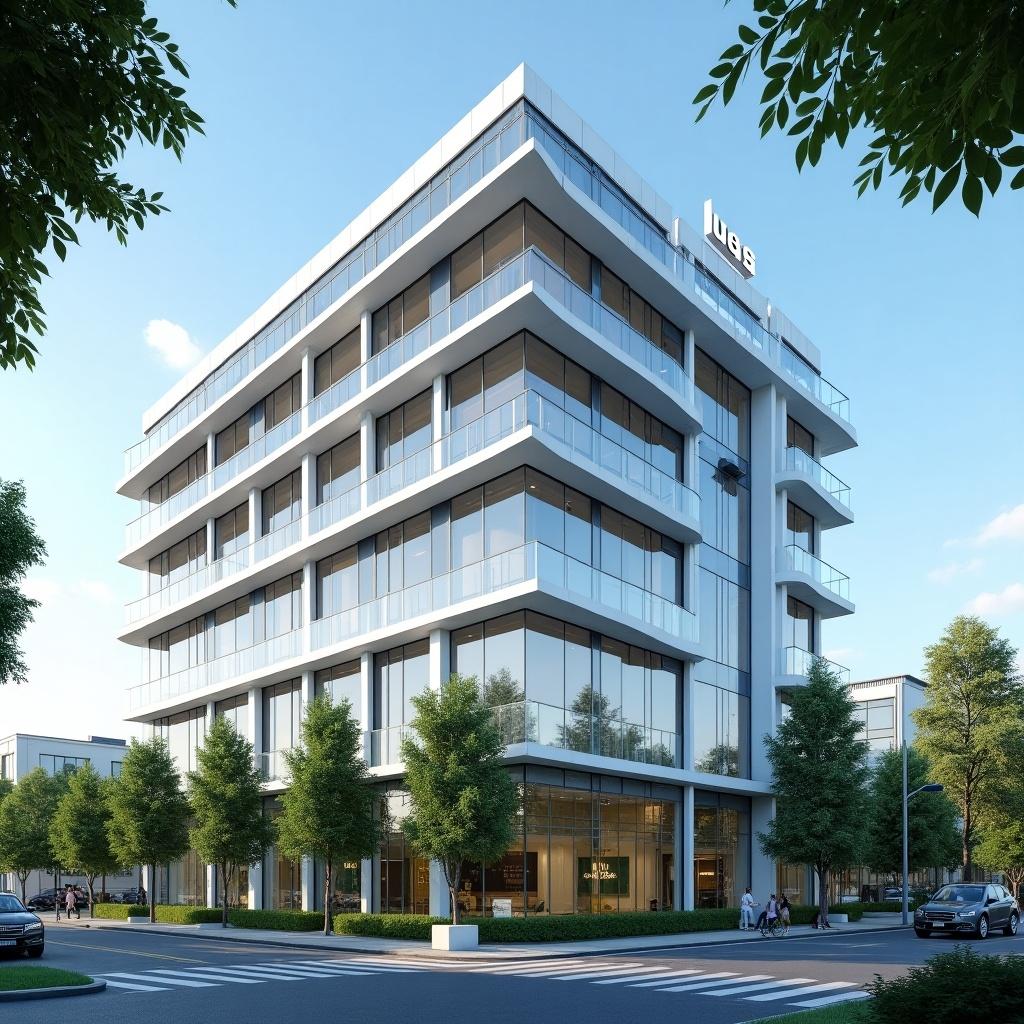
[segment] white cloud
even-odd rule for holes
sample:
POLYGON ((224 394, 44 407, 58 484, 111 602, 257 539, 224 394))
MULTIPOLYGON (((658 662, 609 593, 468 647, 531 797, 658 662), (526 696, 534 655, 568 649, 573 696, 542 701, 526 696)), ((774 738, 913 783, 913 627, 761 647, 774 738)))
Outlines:
POLYGON ((985 564, 979 557, 962 562, 953 562, 930 571, 927 575, 928 580, 934 583, 943 584, 949 583, 958 576, 977 572, 985 564))
POLYGON ((22 589, 26 596, 44 603, 52 602, 60 593, 62 589, 60 584, 51 579, 35 577, 30 577, 25 580, 22 589))
POLYGON ((976 537, 974 542, 979 545, 1001 540, 1024 540, 1024 502, 1009 510, 998 515, 985 525, 976 537))
POLYGON ((115 600, 114 590, 105 582, 98 580, 80 580, 75 586, 76 592, 85 597, 97 603, 104 604, 112 604, 115 600))
POLYGON ((1017 611, 1024 611, 1024 583, 1014 583, 997 592, 984 592, 976 596, 967 606, 967 611, 981 615, 1002 615, 1011 614, 1017 611))
POLYGON ((192 366, 202 354, 200 349, 190 337, 188 332, 184 327, 167 320, 160 319, 149 321, 144 332, 146 345, 158 353, 166 365, 173 369, 181 370, 192 366))

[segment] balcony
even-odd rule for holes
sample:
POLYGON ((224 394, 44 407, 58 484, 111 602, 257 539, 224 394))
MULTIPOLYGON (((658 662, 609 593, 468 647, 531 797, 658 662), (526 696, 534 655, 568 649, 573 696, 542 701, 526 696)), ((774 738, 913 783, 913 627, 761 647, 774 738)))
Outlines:
POLYGON ((580 620, 579 608, 587 609, 595 629, 632 630, 637 642, 657 643, 667 652, 696 649, 697 641, 697 617, 689 610, 538 542, 531 541, 485 559, 453 570, 314 622, 311 627, 311 647, 314 652, 329 647, 351 647, 369 634, 395 629, 419 620, 434 620, 468 603, 463 618, 468 622, 481 615, 489 605, 514 594, 537 593, 548 601, 534 601, 532 607, 580 620), (574 606, 568 613, 565 604, 574 606))
POLYGON ((843 686, 849 685, 851 674, 848 668, 795 646, 789 646, 780 651, 780 671, 776 681, 777 687, 786 687, 805 684, 815 658, 819 658, 825 666, 837 675, 843 686))
POLYGON ((291 753, 293 748, 284 748, 268 752, 263 752, 257 755, 261 777, 266 782, 286 782, 290 777, 286 758, 287 754, 291 753))
POLYGON ((787 545, 779 551, 777 570, 777 582, 787 585, 789 593, 813 607, 825 618, 853 613, 854 607, 849 598, 849 577, 814 555, 795 545, 787 545))
MULTIPOLYGON (((680 746, 678 734, 597 715, 583 714, 533 701, 522 701, 493 708, 493 714, 503 742, 507 747, 529 742, 546 747, 666 767, 678 767, 680 746)), ((370 767, 401 767, 401 740, 413 733, 410 726, 399 726, 370 732, 370 767)))
POLYGON ((781 459, 776 481, 778 487, 786 489, 793 500, 812 515, 824 529, 851 524, 853 519, 850 498, 850 488, 842 481, 800 448, 791 446, 786 449, 781 459))

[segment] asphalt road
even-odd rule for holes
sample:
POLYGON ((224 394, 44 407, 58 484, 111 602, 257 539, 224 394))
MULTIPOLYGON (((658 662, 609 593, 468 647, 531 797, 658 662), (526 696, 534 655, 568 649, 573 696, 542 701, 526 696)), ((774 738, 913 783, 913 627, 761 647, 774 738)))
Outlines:
MULTIPOLYGON (((317 953, 311 950, 139 932, 48 927, 44 964, 78 970, 107 979, 107 992, 82 998, 22 1003, 0 1011, 0 1018, 16 1014, 19 1024, 49 1023, 58 1016, 89 1024, 147 1021, 153 1024, 212 1021, 266 1024, 333 1017, 349 1024, 393 1020, 440 1024, 486 1019, 488 1024, 521 1023, 527 1013, 532 1024, 563 1024, 579 1020, 600 1024, 671 1015, 699 1024, 737 1024, 828 1001, 859 998, 874 975, 897 976, 932 953, 955 945, 953 937, 919 940, 908 930, 763 940, 739 945, 679 948, 647 953, 536 961, 435 962, 402 958, 317 953)), ((971 946, 987 954, 1024 950, 1024 940, 998 937, 971 946)))

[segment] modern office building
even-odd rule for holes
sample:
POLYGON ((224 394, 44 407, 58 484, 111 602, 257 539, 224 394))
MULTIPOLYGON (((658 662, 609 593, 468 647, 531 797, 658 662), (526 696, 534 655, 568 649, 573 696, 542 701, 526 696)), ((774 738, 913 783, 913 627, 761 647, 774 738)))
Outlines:
MULTIPOLYGON (((0 779, 16 783, 35 768, 43 768, 50 776, 63 771, 72 771, 85 764, 90 764, 101 777, 118 777, 126 749, 126 740, 91 736, 84 740, 16 733, 0 738, 0 779)), ((26 882, 26 892, 29 897, 56 884, 55 874, 41 871, 33 871, 26 882)), ((130 869, 108 879, 108 888, 125 889, 138 883, 138 869, 130 869)), ((0 889, 20 893, 20 882, 13 872, 0 872, 0 889)), ((59 882, 85 885, 84 876, 61 873, 59 882)))
MULTIPOLYGON (((254 744, 266 781, 266 813, 273 816, 286 786, 281 753, 297 743, 303 707, 319 693, 349 699, 365 730, 365 755, 398 823, 407 807, 398 752, 414 694, 458 672, 477 677, 505 732, 508 768, 524 789, 520 836, 503 861, 469 873, 465 903, 479 912, 496 896, 511 898, 518 913, 731 905, 747 883, 771 889, 777 872, 751 840, 774 813, 762 736, 773 730, 785 690, 801 685, 825 618, 852 613, 847 577, 823 561, 823 533, 852 520, 848 489, 823 466, 825 457, 856 445, 847 399, 821 376, 819 350, 747 281, 755 257, 712 211, 708 239, 674 216, 668 203, 530 70, 521 65, 148 412, 117 490, 141 503, 120 561, 139 571, 142 594, 129 605, 123 639, 144 653, 143 678, 129 693, 129 717, 165 737, 185 770, 213 715, 226 713, 254 744)), ((374 858, 341 873, 337 905, 395 912, 444 912, 447 898, 436 866, 418 859, 396 830, 374 858)), ((287 861, 273 851, 243 879, 232 899, 263 907, 317 907, 321 866, 287 861)), ((211 873, 193 857, 170 867, 160 889, 197 903, 213 899, 211 873)))
POLYGON ((911 745, 916 735, 916 726, 911 714, 925 703, 926 681, 912 675, 901 675, 853 682, 847 686, 850 696, 857 706, 858 715, 863 719, 862 738, 868 741, 873 756, 888 750, 899 749, 904 741, 911 745))

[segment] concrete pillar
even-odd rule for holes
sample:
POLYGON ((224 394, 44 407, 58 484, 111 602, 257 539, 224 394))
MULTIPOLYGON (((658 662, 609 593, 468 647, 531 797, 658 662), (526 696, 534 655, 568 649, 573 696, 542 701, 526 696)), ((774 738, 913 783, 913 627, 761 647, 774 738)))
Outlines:
POLYGON ((369 731, 377 727, 372 716, 372 695, 373 655, 367 651, 360 654, 360 725, 364 735, 364 759, 368 757, 369 752, 367 735, 369 731))
POLYGON ((368 378, 366 365, 371 356, 372 342, 372 311, 366 310, 361 313, 360 320, 360 390, 365 391, 368 386, 368 378))
POLYGON ((316 564, 312 561, 306 561, 303 566, 302 594, 301 598, 302 607, 303 650, 307 652, 311 649, 312 625, 316 617, 317 602, 316 597, 316 564))
POLYGON ((753 391, 751 405, 751 456, 750 460, 751 526, 751 775, 754 780, 767 781, 772 776, 761 737, 775 730, 775 706, 773 678, 777 666, 780 635, 777 611, 779 596, 775 580, 776 550, 781 537, 774 481, 774 470, 779 444, 778 439, 775 386, 768 385, 753 391))
POLYGON ((694 685, 693 677, 694 667, 694 662, 684 662, 679 712, 680 719, 679 736, 681 747, 681 755, 679 765, 682 769, 693 770, 695 745, 693 699, 694 685))
POLYGON ((303 453, 301 462, 300 473, 301 510, 302 520, 301 535, 303 539, 309 536, 309 515, 316 503, 316 458, 312 452, 303 453))
MULTIPOLYGON (((751 821, 751 878, 750 882, 755 898, 763 904, 771 893, 776 891, 777 873, 775 862, 761 851, 757 838, 759 832, 767 832, 769 825, 775 814, 775 799, 771 796, 754 796, 751 801, 752 808, 751 821)), ((745 884, 742 879, 737 879, 737 885, 745 884)))
POLYGON ((216 530, 215 526, 216 522, 215 518, 211 517, 206 520, 206 561, 208 565, 215 560, 216 552, 216 530))
POLYGON ((441 864, 432 860, 429 864, 429 915, 434 916, 444 917, 450 916, 451 910, 447 884, 441 864))
POLYGON ((370 857, 360 861, 360 909, 362 913, 370 913, 374 911, 373 861, 370 857))
POLYGON ((219 906, 219 895, 217 891, 218 876, 216 866, 212 865, 207 865, 205 869, 206 877, 206 906, 209 908, 215 908, 219 906))
POLYGON ((432 689, 439 689, 447 681, 450 675, 450 639, 448 630, 435 629, 430 632, 429 643, 429 684, 432 689))
POLYGON ((302 911, 312 911, 315 907, 315 893, 314 862, 312 858, 305 856, 301 858, 300 871, 301 907, 302 911))
POLYGON ((433 378, 432 393, 432 438, 433 442, 432 453, 432 468, 435 472, 444 468, 443 450, 441 442, 444 432, 445 394, 445 375, 438 375, 433 378))
POLYGON ((262 493, 260 489, 254 487, 249 489, 248 498, 248 517, 249 539, 250 544, 261 536, 262 520, 262 493))
POLYGON ((375 419, 372 413, 368 411, 362 413, 360 420, 360 481, 364 482, 376 474, 376 450, 375 419))
POLYGON ((302 412, 302 429, 309 427, 309 416, 310 410, 309 405, 314 395, 314 386, 315 382, 314 369, 315 357, 309 348, 303 350, 301 357, 300 397, 302 412))
MULTIPOLYGON (((262 692, 260 687, 253 687, 248 690, 247 721, 248 736, 253 745, 256 765, 260 767, 262 763, 263 742, 262 723, 262 692)), ((250 866, 248 877, 248 906, 252 909, 261 909, 263 904, 262 863, 250 866)))
POLYGON ((681 894, 681 905, 679 909, 692 911, 695 907, 694 865, 694 786, 686 784, 683 788, 683 797, 680 807, 680 821, 677 829, 676 892, 681 894))
POLYGON ((206 448, 207 472, 211 472, 215 466, 216 450, 216 435, 212 432, 208 432, 206 440, 206 448))

